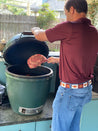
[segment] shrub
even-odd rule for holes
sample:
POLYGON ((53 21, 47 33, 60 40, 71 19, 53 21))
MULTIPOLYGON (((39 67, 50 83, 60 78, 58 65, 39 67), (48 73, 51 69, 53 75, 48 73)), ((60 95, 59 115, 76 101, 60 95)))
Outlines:
POLYGON ((52 24, 55 20, 56 22, 56 12, 54 12, 54 11, 49 9, 49 4, 46 3, 42 5, 41 8, 38 13, 39 13, 39 16, 37 16, 37 23, 40 28, 46 29, 53 26, 52 25, 52 24))

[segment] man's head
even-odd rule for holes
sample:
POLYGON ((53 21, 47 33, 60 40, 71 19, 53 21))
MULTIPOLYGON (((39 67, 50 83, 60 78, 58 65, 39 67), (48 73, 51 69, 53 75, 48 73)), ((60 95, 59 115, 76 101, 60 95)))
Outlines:
POLYGON ((85 0, 67 0, 65 4, 65 9, 64 7, 66 18, 67 16, 67 20, 71 21, 75 20, 73 19, 75 18, 78 17, 76 18, 80 17, 80 18, 84 15, 82 14, 86 15, 88 10, 88 8, 87 1, 85 0))

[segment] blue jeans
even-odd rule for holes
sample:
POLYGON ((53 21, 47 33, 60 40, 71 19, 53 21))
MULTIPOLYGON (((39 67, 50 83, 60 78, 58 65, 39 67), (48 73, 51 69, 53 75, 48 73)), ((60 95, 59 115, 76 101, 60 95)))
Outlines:
POLYGON ((92 96, 92 85, 90 85, 84 88, 78 89, 65 88, 61 86, 59 86, 56 96, 53 103, 53 110, 52 127, 52 131, 79 131, 80 129, 79 130, 80 122, 81 114, 83 106, 91 100, 92 96))

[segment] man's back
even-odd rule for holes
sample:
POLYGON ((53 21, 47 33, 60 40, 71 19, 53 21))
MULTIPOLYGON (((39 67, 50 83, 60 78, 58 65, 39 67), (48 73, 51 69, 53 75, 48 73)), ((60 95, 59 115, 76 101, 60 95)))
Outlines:
POLYGON ((81 83, 90 79, 91 79, 91 75, 93 72, 93 68, 95 63, 98 50, 98 33, 96 29, 91 25, 89 20, 85 18, 81 19, 80 19, 77 21, 72 23, 68 23, 70 24, 69 28, 71 28, 72 32, 70 34, 70 40, 65 38, 62 42, 61 45, 61 63, 60 72, 64 72, 65 73, 60 73, 60 77, 64 82, 73 83, 81 83))

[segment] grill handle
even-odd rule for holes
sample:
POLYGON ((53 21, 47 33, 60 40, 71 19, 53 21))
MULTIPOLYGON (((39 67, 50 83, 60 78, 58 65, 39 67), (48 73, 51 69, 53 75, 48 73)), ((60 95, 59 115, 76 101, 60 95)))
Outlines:
POLYGON ((22 32, 21 35, 33 35, 33 33, 29 31, 25 31, 27 32, 22 32))
POLYGON ((34 38, 35 40, 35 38, 32 32, 28 31, 24 32, 22 32, 19 39, 21 39, 23 36, 28 35, 28 37, 31 36, 29 37, 33 36, 34 38))

